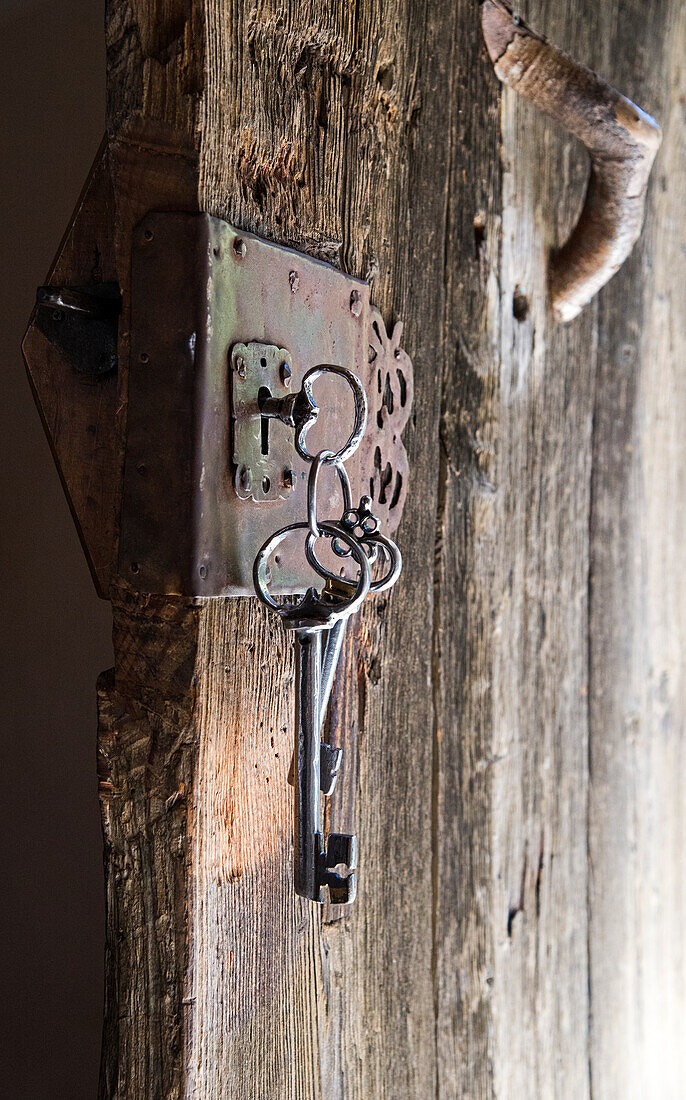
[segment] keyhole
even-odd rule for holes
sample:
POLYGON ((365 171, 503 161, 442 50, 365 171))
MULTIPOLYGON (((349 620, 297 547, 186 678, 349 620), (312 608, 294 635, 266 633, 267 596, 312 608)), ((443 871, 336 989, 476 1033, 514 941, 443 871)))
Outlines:
MULTIPOLYGON (((269 454, 269 418, 265 416, 261 416, 261 453, 265 456, 269 454)), ((272 397, 269 387, 264 386, 259 389, 258 396, 258 404, 261 409, 264 401, 272 397)))

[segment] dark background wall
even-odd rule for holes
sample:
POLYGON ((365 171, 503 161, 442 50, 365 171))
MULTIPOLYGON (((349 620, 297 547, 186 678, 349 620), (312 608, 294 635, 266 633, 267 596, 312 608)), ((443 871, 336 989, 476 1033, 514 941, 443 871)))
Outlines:
POLYGON ((0 524, 0 690, 2 913, 0 939, 2 986, 2 1096, 9 1098, 92 1100, 96 1096, 102 1008, 103 922, 102 849, 97 799, 95 683, 98 673, 112 663, 109 606, 97 600, 25 376, 19 347, 37 285, 44 279, 105 127, 103 0, 0 0, 0 270, 2 274, 0 347, 0 478, 2 485, 0 524))

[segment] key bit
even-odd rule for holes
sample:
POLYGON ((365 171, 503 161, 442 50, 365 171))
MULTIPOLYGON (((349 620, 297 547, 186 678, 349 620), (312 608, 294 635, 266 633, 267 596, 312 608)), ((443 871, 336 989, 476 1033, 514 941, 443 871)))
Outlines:
MULTIPOLYGON (((335 788, 342 762, 343 750, 321 742, 320 747, 320 789, 323 795, 330 796, 335 788)), ((295 779, 295 757, 293 755, 288 775, 288 783, 293 787, 295 779)))
POLYGON ((323 887, 328 887, 330 900, 334 904, 348 905, 355 900, 357 889, 357 837, 353 835, 331 833, 326 846, 326 854, 322 853, 320 865, 318 869, 318 882, 320 890, 320 900, 323 887), (347 874, 340 874, 338 869, 342 867, 347 874))
POLYGON ((337 598, 348 598, 355 590, 357 584, 342 577, 333 577, 327 577, 322 593, 324 599, 330 599, 334 604, 337 598))

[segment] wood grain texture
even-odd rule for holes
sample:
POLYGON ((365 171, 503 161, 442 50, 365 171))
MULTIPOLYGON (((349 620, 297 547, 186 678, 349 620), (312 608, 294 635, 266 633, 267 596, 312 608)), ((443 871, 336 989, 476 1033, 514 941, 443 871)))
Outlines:
MULTIPOLYGON (((438 1018, 442 1033, 439 1096, 588 1096, 586 962, 586 638, 587 530, 594 365, 593 317, 586 317, 564 332, 557 331, 546 305, 545 252, 552 201, 560 202, 560 178, 575 192, 558 165, 570 156, 569 139, 554 142, 546 125, 508 90, 500 103, 501 150, 478 147, 484 121, 479 116, 458 146, 474 155, 473 175, 461 186, 465 152, 455 163, 453 181, 452 225, 448 315, 453 356, 445 366, 442 426, 442 505, 439 513, 435 660, 440 693, 436 705, 436 766, 439 909, 436 915, 438 1018)), ((458 101, 486 104, 490 86, 483 77, 482 89, 472 86, 458 101)), ((574 52, 588 55, 594 28, 580 24, 574 52)), ((546 22, 552 36, 561 37, 560 18, 550 11, 546 22)))
MULTIPOLYGON (((164 604, 114 592, 116 670, 101 681, 101 767, 108 882, 108 995, 101 1092, 103 1098, 195 1097, 204 1100, 379 1100, 617 1096, 627 1042, 621 1014, 631 1005, 633 1034, 643 1035, 663 963, 672 963, 661 1013, 675 1029, 684 1000, 678 877, 678 782, 684 702, 674 643, 684 592, 675 599, 677 527, 651 542, 666 478, 669 506, 683 518, 677 405, 653 379, 655 332, 678 394, 677 250, 672 243, 679 202, 671 182, 649 194, 649 237, 602 307, 557 331, 546 308, 545 249, 566 238, 583 193, 585 170, 577 148, 496 81, 482 42, 479 9, 471 0, 367 0, 363 3, 108 0, 109 108, 120 271, 126 272, 131 227, 147 208, 198 208, 369 277, 387 323, 401 315, 415 370, 415 407, 405 434, 413 480, 399 536, 406 568, 397 589, 366 607, 343 655, 346 673, 334 689, 331 738, 347 749, 343 772, 328 811, 338 829, 356 828, 361 850, 358 902, 349 910, 318 909, 292 895, 288 765, 292 748, 292 656, 278 626, 253 600, 164 604), (632 363, 648 425, 634 497, 617 492, 612 397, 617 333, 629 322, 626 300, 638 301, 649 326, 632 363), (636 750, 624 734, 627 669, 637 686, 645 663, 656 661, 652 692, 634 689, 633 713, 650 716, 636 750), (669 875, 650 856, 657 835, 646 824, 637 853, 619 825, 649 816, 666 831, 669 875), (649 543, 650 586, 613 566, 649 543), (633 912, 629 943, 612 935, 633 912), (597 577, 602 570, 607 602, 597 603, 597 577), (629 634, 619 619, 631 605, 629 634)), ((667 120, 663 176, 671 181, 684 131, 660 58, 677 81, 676 0, 661 6, 648 34, 631 3, 532 2, 522 14, 560 45, 607 75, 667 120), (621 15, 624 61, 611 48, 621 15)), ((652 1088, 645 1060, 642 1095, 679 1095, 652 1088)), ((628 411, 631 430, 643 439, 644 423, 628 411)))
POLYGON ((686 337, 684 200, 686 195, 686 138, 684 123, 686 20, 683 5, 655 3, 642 7, 642 14, 654 31, 647 40, 638 27, 624 25, 621 6, 612 12, 609 28, 617 55, 617 80, 633 79, 636 95, 649 96, 663 123, 664 141, 656 165, 645 230, 627 269, 601 299, 595 408, 591 529, 590 646, 590 786, 589 790, 591 1069, 594 1098, 682 1097, 686 1088, 684 906, 686 831, 683 796, 686 777, 684 648, 686 625, 686 585, 682 561, 686 522, 684 473, 686 469, 684 347, 686 337))
POLYGON ((187 919, 189 851, 187 805, 192 796, 197 749, 192 690, 197 644, 196 612, 172 601, 144 601, 122 596, 114 608, 114 645, 117 668, 100 677, 98 764, 105 849, 107 934, 105 1014, 99 1097, 182 1097, 185 1074, 185 996, 189 959, 187 919))

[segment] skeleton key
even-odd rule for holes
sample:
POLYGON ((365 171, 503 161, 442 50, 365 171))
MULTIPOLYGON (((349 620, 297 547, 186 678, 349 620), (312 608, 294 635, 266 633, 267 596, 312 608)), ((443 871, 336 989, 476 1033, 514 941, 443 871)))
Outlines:
MULTIPOLYGON (((370 510, 371 499, 363 496, 357 509, 347 509, 344 513, 341 523, 367 550, 370 566, 375 562, 380 550, 388 565, 385 574, 370 584, 370 591, 376 593, 387 590, 395 584, 402 570, 402 559, 397 545, 378 533, 379 520, 370 510)), ((350 614, 349 613, 336 620, 323 636, 320 672, 319 703, 320 733, 325 718, 350 614)), ((347 598, 355 592, 355 583, 324 568, 314 552, 312 541, 308 540, 306 552, 309 563, 326 581, 324 594, 330 598, 337 596, 347 598)), ((320 785, 322 794, 330 796, 335 787, 342 760, 342 751, 322 741, 320 745, 320 785)), ((348 557, 351 551, 343 539, 333 539, 334 552, 340 557, 348 557)), ((288 782, 293 786, 295 779, 295 752, 289 769, 288 782)))
MULTIPOLYGON (((349 615, 345 615, 335 620, 331 626, 322 631, 319 688, 319 724, 320 736, 331 694, 336 671, 339 661, 349 615)), ((332 746, 320 740, 320 788, 323 795, 330 796, 335 788, 342 761, 343 750, 332 746)), ((288 775, 288 784, 295 785, 295 750, 288 775)), ((348 586, 342 594, 347 595, 354 593, 356 585, 348 586)), ((332 589, 329 581, 324 590, 332 589)))
MULTIPOLYGON (((255 561, 253 573, 257 594, 267 606, 278 612, 286 629, 294 631, 296 646, 296 719, 294 785, 294 885, 297 893, 316 902, 325 901, 325 887, 333 904, 350 904, 356 895, 357 841, 354 835, 331 833, 325 843, 321 820, 321 771, 320 758, 322 642, 338 620, 346 618, 358 608, 369 590, 371 579, 369 561, 364 549, 356 539, 337 524, 320 524, 320 533, 330 539, 341 538, 349 547, 359 570, 358 580, 339 587, 327 583, 321 595, 312 587, 296 605, 279 605, 267 591, 267 573, 269 556, 292 530, 308 530, 308 523, 291 525, 278 532, 264 544, 255 561)), ((308 543, 316 538, 309 532, 308 543)))
MULTIPOLYGON (((320 697, 320 730, 325 718, 331 694, 336 671, 339 662, 348 619, 347 615, 336 620, 324 636, 323 641, 321 664, 320 697)), ((326 765, 328 771, 335 766, 333 777, 334 785, 336 775, 340 765, 340 759, 335 754, 341 754, 343 750, 333 749, 322 742, 322 763, 326 765)), ((324 790, 324 779, 322 775, 322 790, 324 790)), ((331 793, 330 789, 324 793, 331 793)))
POLYGON ((333 628, 328 623, 304 624, 296 622, 287 626, 294 630, 296 646, 296 710, 295 783, 294 881, 296 893, 315 901, 324 901, 323 889, 328 886, 331 902, 345 905, 353 901, 356 893, 357 838, 347 834, 330 834, 325 845, 321 823, 320 735, 321 638, 333 628), (338 873, 341 865, 348 871, 345 876, 338 873))
MULTIPOLYGON (((286 421, 296 427, 295 447, 300 457, 311 463, 307 494, 307 523, 294 523, 276 532, 258 551, 253 568, 254 587, 261 601, 280 615, 286 629, 294 631, 296 655, 296 707, 294 763, 291 770, 294 787, 294 881, 296 893, 316 902, 324 902, 327 888, 332 903, 347 904, 353 901, 356 893, 357 840, 354 835, 331 833, 325 843, 321 819, 321 796, 332 791, 340 764, 341 752, 321 742, 321 728, 341 650, 346 620, 357 609, 372 586, 378 592, 393 585, 403 565, 396 545, 378 533, 379 519, 371 514, 371 499, 363 496, 358 509, 351 509, 350 484, 343 462, 356 449, 364 433, 367 417, 366 395, 358 379, 343 367, 314 367, 303 379, 303 393, 319 374, 332 373, 345 377, 353 392, 355 404, 355 425, 346 445, 337 452, 325 450, 313 455, 306 449, 305 438, 312 416, 300 423, 294 415, 286 421), (307 531, 305 552, 308 563, 326 582, 321 594, 311 587, 297 604, 279 605, 268 591, 269 558, 283 540, 293 531, 307 531), (320 522, 317 513, 317 480, 323 466, 334 466, 343 495, 343 515, 340 523, 320 522), (358 569, 357 579, 344 578, 322 564, 314 548, 322 536, 330 541, 334 553, 340 557, 351 557, 358 569), (381 550, 388 563, 387 573, 371 585, 371 567, 381 550)), ((281 406, 269 414, 281 415, 281 406)))
MULTIPOLYGON (((320 743, 323 710, 328 703, 346 625, 352 611, 359 605, 355 598, 357 584, 329 573, 321 598, 314 589, 310 589, 293 620, 285 624, 296 632, 296 737, 294 779, 295 793, 295 888, 297 893, 316 901, 323 901, 322 890, 327 885, 332 903, 349 904, 354 900, 356 892, 357 838, 347 834, 330 834, 325 848, 320 826, 321 792, 326 784, 322 782, 321 761, 325 749, 330 753, 338 751, 320 743), (349 873, 342 877, 337 870, 341 864, 349 873), (306 609, 310 616, 301 617, 306 609), (331 607, 336 618, 331 620, 331 607)), ((389 563, 386 573, 374 582, 368 581, 368 589, 376 591, 386 590, 394 584, 402 569, 402 558, 394 543, 382 536, 370 535, 374 540, 369 558, 363 543, 355 539, 355 547, 362 550, 365 565, 352 550, 362 574, 370 575, 370 563, 380 548, 389 563)), ((308 536, 307 558, 315 568, 323 569, 313 552, 314 536, 308 536)), ((353 543, 342 539, 341 543, 352 547, 353 543)))

